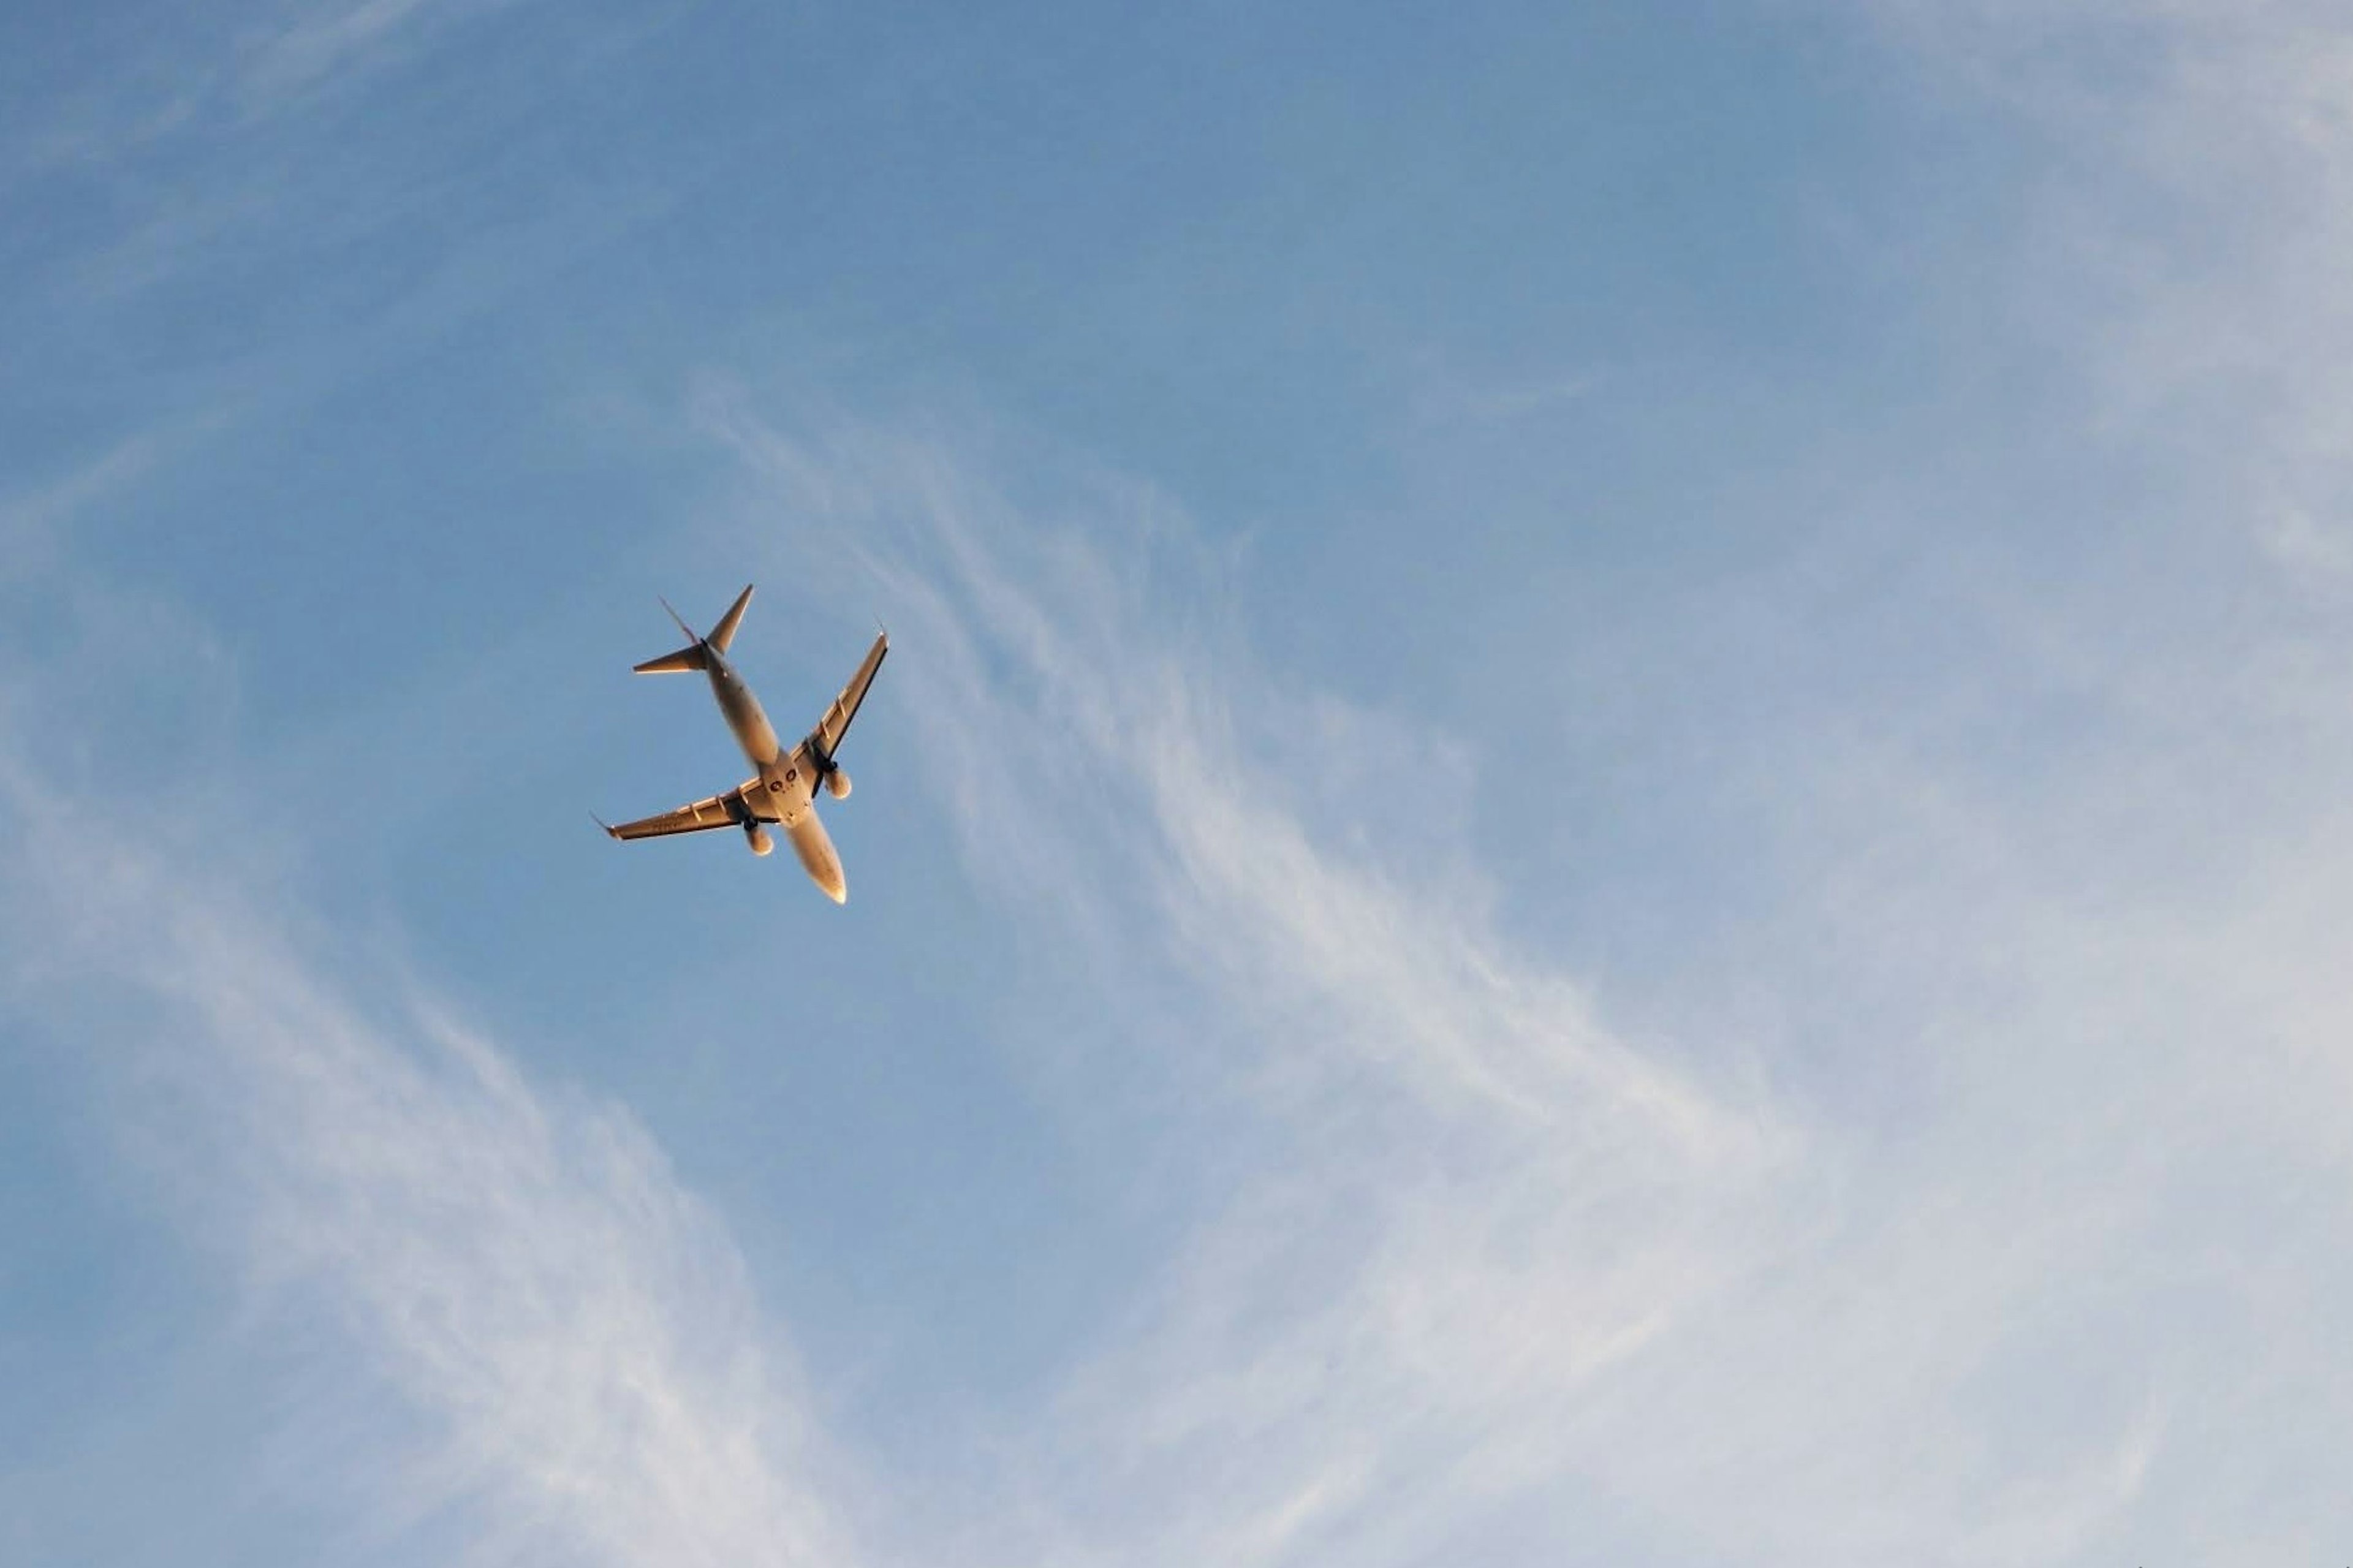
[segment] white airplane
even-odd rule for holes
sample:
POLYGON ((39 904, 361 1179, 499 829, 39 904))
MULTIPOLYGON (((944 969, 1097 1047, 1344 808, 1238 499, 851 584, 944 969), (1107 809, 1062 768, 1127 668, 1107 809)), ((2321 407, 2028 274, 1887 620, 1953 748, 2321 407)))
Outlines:
POLYGON ((742 828, 754 853, 765 857, 774 847, 765 824, 780 824, 810 877, 837 904, 846 901, 846 884, 839 858, 814 808, 815 793, 821 784, 836 800, 849 796, 852 782, 835 762, 835 754, 888 650, 887 633, 879 635, 857 671, 807 737, 787 750, 781 742, 755 698, 724 656, 754 590, 749 584, 709 635, 699 637, 664 600, 664 605, 690 640, 687 647, 633 667, 638 674, 704 672, 722 712, 756 774, 734 790, 638 821, 601 826, 615 839, 628 840, 733 826, 742 828))

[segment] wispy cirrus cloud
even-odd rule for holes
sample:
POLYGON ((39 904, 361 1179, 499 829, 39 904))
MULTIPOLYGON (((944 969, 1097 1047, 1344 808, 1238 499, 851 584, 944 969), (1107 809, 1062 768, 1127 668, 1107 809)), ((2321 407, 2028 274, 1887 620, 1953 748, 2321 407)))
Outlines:
POLYGON ((1406 836, 1407 859, 1328 808, 1334 779, 1388 789, 1422 754, 1427 730, 1366 713, 1337 728, 1313 717, 1328 700, 1284 688, 1221 628, 1215 577, 1165 499, 1099 476, 1050 504, 1093 544, 1010 501, 965 444, 836 424, 785 429, 723 396, 703 416, 760 474, 766 516, 779 496, 885 586, 903 656, 896 668, 945 794, 959 804, 974 871, 1031 921, 1113 950, 1113 973, 1175 963, 1198 989, 1177 1020, 1107 1034, 1099 1061, 1056 1064, 1064 1074, 1164 1074, 1196 1096, 1170 1139, 1228 1167, 1188 1237, 1111 1345, 1080 1367, 1029 1452, 1066 1483, 1060 1561, 1402 1562, 1488 1539, 1496 1561, 1550 1561, 1585 1518, 1609 1517, 1612 1561, 1672 1560, 1759 1542, 1768 1557, 1860 1563, 1930 1548, 2063 1562, 2133 1506, 2165 1426, 2162 1403, 2135 1392, 2087 1414, 2028 1465, 1989 1457, 2027 1415, 2007 1404, 1955 1413, 2018 1350, 2019 1315, 2074 1258, 2097 1255, 2140 1218, 2137 1196, 2099 1183, 2055 1195, 2019 1171, 1991 1180, 1968 1158, 1883 1168, 1863 1132, 1764 1089, 1759 1066, 1717 1042, 1635 1044, 1599 1017, 1587 990, 1498 933, 1473 871, 1406 836), (1111 1068, 1157 1043, 1169 1058, 1111 1068))
POLYGON ((321 106, 337 90, 358 88, 379 71, 427 52, 455 29, 524 0, 299 0, 292 4, 261 4, 195 16, 165 16, 154 18, 142 47, 103 79, 30 102, 0 171, 19 179, 74 169, 113 170, 194 138, 213 137, 321 106))
POLYGON ((1972 304, 2026 320, 2043 371, 2077 383, 2092 399, 2083 439, 2106 450, 2120 441, 2169 448, 2201 509, 2269 549, 2279 567, 2328 583, 2353 494, 2346 457, 2353 422, 2353 309, 2342 286, 2353 252, 2353 31, 2340 8, 2309 0, 2171 0, 2159 5, 2094 0, 2041 5, 1996 0, 1837 0, 1832 8, 1870 17, 1929 89, 1982 112, 1990 106, 2029 149, 2031 175, 2016 189, 2016 219, 1999 235, 1999 297, 1972 304))
POLYGON ((340 76, 350 76, 421 47, 434 33, 475 16, 519 3, 513 0, 348 0, 337 5, 304 5, 287 13, 281 22, 262 31, 245 51, 239 76, 241 94, 252 104, 281 102, 340 76))
POLYGON ((1102 1040, 1037 1061, 1088 1105, 1158 1104, 1134 1130, 1138 1162, 1187 1187, 1191 1224, 1169 1260, 1015 1448, 1036 1525, 1000 1559, 1406 1563, 1471 1549, 1493 1561, 2086 1562, 2189 1542, 2203 1554, 2319 1549, 2343 1510, 2308 1444, 2345 1404, 2336 1357, 2282 1300, 2337 1300, 2348 1284, 2318 1239, 2352 1208, 2317 1108, 2343 1094, 2328 961, 2299 930, 2340 930, 2353 856, 2316 795, 2233 790, 2334 740, 2246 727, 2233 706, 2286 652, 2280 645, 2202 646, 2158 723, 2126 623, 2058 624, 2044 595, 1983 591, 1981 665, 1891 668, 1892 689, 1837 695, 1726 732, 1784 838, 1767 916, 1730 973, 1695 964, 1648 978, 1649 991, 1775 990, 1785 1025, 1752 1041, 1662 1037, 1504 934, 1468 847, 1386 814, 1425 756, 1453 788, 1476 773, 1421 723, 1333 706, 1256 664, 1226 610, 1222 567, 1165 496, 1003 438, 821 416, 783 422, 737 392, 707 398, 699 416, 754 475, 746 545, 774 548, 777 513, 816 519, 788 542, 824 586, 880 583, 902 653, 893 668, 976 877, 1051 943, 1057 973, 1106 975, 1102 1040), (1869 734, 1879 705, 2040 704, 2057 653, 2084 723, 2033 790, 1900 725, 1869 734), (2199 738, 2221 726, 2255 752, 2221 770, 2199 738), (2298 1478, 2259 1503, 2263 1471, 2298 1478))
POLYGON ((243 1279, 250 1330, 307 1351, 277 1362, 314 1387, 307 1405, 331 1413, 315 1432, 290 1432, 290 1487, 354 1501, 359 1535, 401 1535, 439 1521, 464 1562, 834 1565, 856 1561, 831 1491, 847 1479, 812 1426, 788 1348, 761 1318, 733 1243, 623 1109, 528 1081, 499 1047, 406 985, 387 1008, 363 1005, 232 880, 103 835, 16 754, 0 769, 9 974, 16 1003, 105 1063, 132 1110, 129 1143, 164 1183, 170 1209, 243 1279))
POLYGON ((143 479, 174 443, 174 432, 149 429, 122 438, 98 456, 59 476, 0 499, 0 554, 6 562, 6 581, 29 578, 53 567, 59 537, 72 521, 90 510, 115 499, 143 479))

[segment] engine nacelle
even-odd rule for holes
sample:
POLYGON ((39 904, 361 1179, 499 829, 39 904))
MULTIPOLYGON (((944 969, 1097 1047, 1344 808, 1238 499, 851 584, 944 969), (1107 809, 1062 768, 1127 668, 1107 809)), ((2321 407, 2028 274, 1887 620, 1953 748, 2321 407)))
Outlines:
POLYGON ((773 851, 774 846, 773 839, 763 826, 756 823, 745 824, 744 831, 749 847, 755 856, 765 857, 773 851))
POLYGON ((848 798, 851 792, 851 780, 845 771, 835 768, 826 775, 826 787, 832 797, 838 800, 848 798))

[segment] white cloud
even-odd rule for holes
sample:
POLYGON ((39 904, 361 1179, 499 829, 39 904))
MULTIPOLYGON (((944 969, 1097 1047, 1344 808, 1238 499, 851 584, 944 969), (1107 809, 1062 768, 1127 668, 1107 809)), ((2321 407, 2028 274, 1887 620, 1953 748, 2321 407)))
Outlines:
POLYGON ((26 772, 18 758, 0 776, 10 826, 0 851, 7 873, 10 967, 19 984, 63 1008, 58 1028, 80 1029, 70 997, 107 996, 107 1017, 80 1042, 138 1090, 143 1150, 193 1233, 222 1249, 249 1284, 256 1329, 318 1350, 305 1371, 343 1415, 311 1436, 322 1446, 293 1483, 358 1494, 379 1529, 398 1533, 435 1519, 462 1518, 469 1560, 640 1564, 837 1564, 852 1561, 826 1489, 839 1475, 810 1426, 789 1353, 761 1321, 733 1245, 624 1110, 531 1085, 496 1047, 414 994, 386 1020, 357 1004, 240 891, 163 853, 125 847, 26 772), (349 1415, 385 1397, 407 1418, 353 1434, 349 1415))
MULTIPOLYGON (((1646 988, 1774 996, 1784 1026, 1753 1044, 1662 1039, 1497 930, 1488 889, 1514 874, 1386 811, 1419 795, 1428 721, 1332 709, 1253 661, 1231 625, 1219 562, 1162 497, 1004 438, 892 433, 823 418, 781 429, 739 395, 701 411, 757 475, 746 542, 824 563, 817 595, 880 584, 899 643, 893 700, 912 707, 976 878, 1137 1016, 1040 1058, 1062 1080, 1152 1079, 1172 1110, 1135 1152, 1153 1170, 1213 1166, 1194 1232, 1019 1448, 1022 1494, 1052 1522, 998 1555, 1048 1561, 1408 1563, 1444 1552, 1499 1562, 2081 1563, 2322 1551, 2347 1520, 2343 1465, 2315 1451, 2353 1393, 2311 1310, 2353 1287, 2327 1237, 2353 1213, 2340 1115, 2352 1079, 2330 934, 2353 928, 2353 856, 2327 781, 2353 777, 2353 727, 2319 717, 2352 648, 2256 605, 2227 637, 2202 629, 2148 668, 2138 628, 2181 622, 2132 595, 2248 591, 2174 574, 2202 531, 2154 537, 2165 574, 2100 582, 2097 610, 1986 564, 1978 663, 1911 666, 1727 732, 1724 767, 1749 778, 1785 842, 1756 931, 1646 988), (1873 720, 1916 705, 2042 726, 2057 689, 2075 723, 1981 761, 1947 739, 1873 720), (782 543, 768 531, 780 512, 821 522, 782 543), (1192 993, 1134 983, 1175 967, 1192 993)), ((1871 614, 1952 613, 1941 595, 1905 583, 1871 614)))
POLYGON ((516 0, 341 0, 336 5, 306 4, 294 7, 246 48, 240 72, 240 91, 249 107, 278 108, 337 79, 350 79, 419 50, 437 34, 471 18, 512 5, 516 0))
MULTIPOLYGON (((2026 306, 2047 363, 2082 379, 2097 400, 2081 437, 2094 449, 2137 444, 2151 459, 2165 447, 2213 489, 2195 498, 2249 542, 2277 534, 2281 517, 2306 517, 2325 534, 2353 509, 2353 300, 2342 284, 2353 261, 2353 20, 2326 0, 1857 0, 1852 8, 1884 24, 1932 89, 2003 113, 1999 129, 2028 137, 2035 165, 2020 223, 2001 236, 2000 300, 1972 301, 1989 315, 2026 306)), ((2278 554, 2291 571, 2310 568, 2310 551, 2278 554)))
POLYGON ((1314 754, 1301 717, 1327 700, 1286 690, 1220 635, 1181 631, 1219 591, 1200 578, 1166 504, 1114 484, 1093 492, 1089 533, 1139 542, 1105 553, 1024 517, 947 445, 835 427, 796 440, 723 400, 705 415, 800 512, 816 511, 885 584, 903 655, 893 668, 965 828, 974 869, 1034 922, 1116 948, 1123 975, 1172 958, 1196 979, 1198 1008, 1170 1028, 1168 1074, 1193 1100, 1183 1137, 1250 1160, 1113 1346, 1082 1368, 1032 1448, 1093 1552, 1133 1562, 1413 1562, 1503 1518, 1530 1521, 1496 1560, 1541 1562, 1598 1498, 1632 1514, 1616 1560, 1759 1547, 1766 1560, 1860 1563, 1978 1542, 2018 1561, 2062 1561, 2130 1505, 2161 1433, 2143 1389, 2073 1416, 2030 1466, 2000 1458, 2022 1415, 1956 1405, 2011 1353, 2020 1313, 2076 1258, 2111 1247, 2140 1196, 2098 1182, 2054 1193, 2035 1185, 2046 1145, 1989 1172, 1971 1140, 1998 1134, 1964 1108, 1950 1162, 1911 1170, 1871 1156, 1868 1128, 1840 1127, 1762 1094, 1735 1053, 1633 1046, 1601 1022, 1583 987, 1506 942, 1488 922, 1477 877, 1393 855, 1303 809, 1322 769, 1393 787, 1412 774, 1423 728, 1359 714, 1364 756, 1314 754))
MULTIPOLYGON (((32 115, 0 158, 0 188, 10 180, 74 170, 108 172, 187 141, 222 134, 243 121, 269 120, 318 107, 335 90, 358 88, 388 66, 419 58, 470 21, 503 10, 518 0, 263 0, 252 5, 157 17, 101 77, 79 82, 64 78, 30 100, 32 115)), ((218 207, 194 209, 223 222, 218 207)))
POLYGON ((0 584, 26 581, 53 567, 61 536, 71 523, 90 510, 117 498, 145 477, 176 437, 162 430, 148 430, 122 438, 95 458, 45 483, 0 498, 0 584))

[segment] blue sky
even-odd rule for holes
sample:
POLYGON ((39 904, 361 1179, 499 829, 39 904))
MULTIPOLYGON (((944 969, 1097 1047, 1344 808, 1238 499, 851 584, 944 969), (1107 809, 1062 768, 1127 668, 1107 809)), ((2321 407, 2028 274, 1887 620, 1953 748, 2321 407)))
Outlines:
POLYGON ((203 8, 16 6, 0 28, 0 1558, 38 1563, 1509 1564, 2306 1562, 2347 1550, 2348 1276, 2353 616, 2350 29, 2308 0, 1812 0, 1435 9, 748 6, 281 0, 203 8), (845 752, 857 794, 827 811, 852 889, 844 909, 724 835, 617 849, 590 826, 729 786, 742 766, 702 690, 627 672, 752 579, 738 660, 784 728, 810 722, 882 619, 896 650, 845 752))

